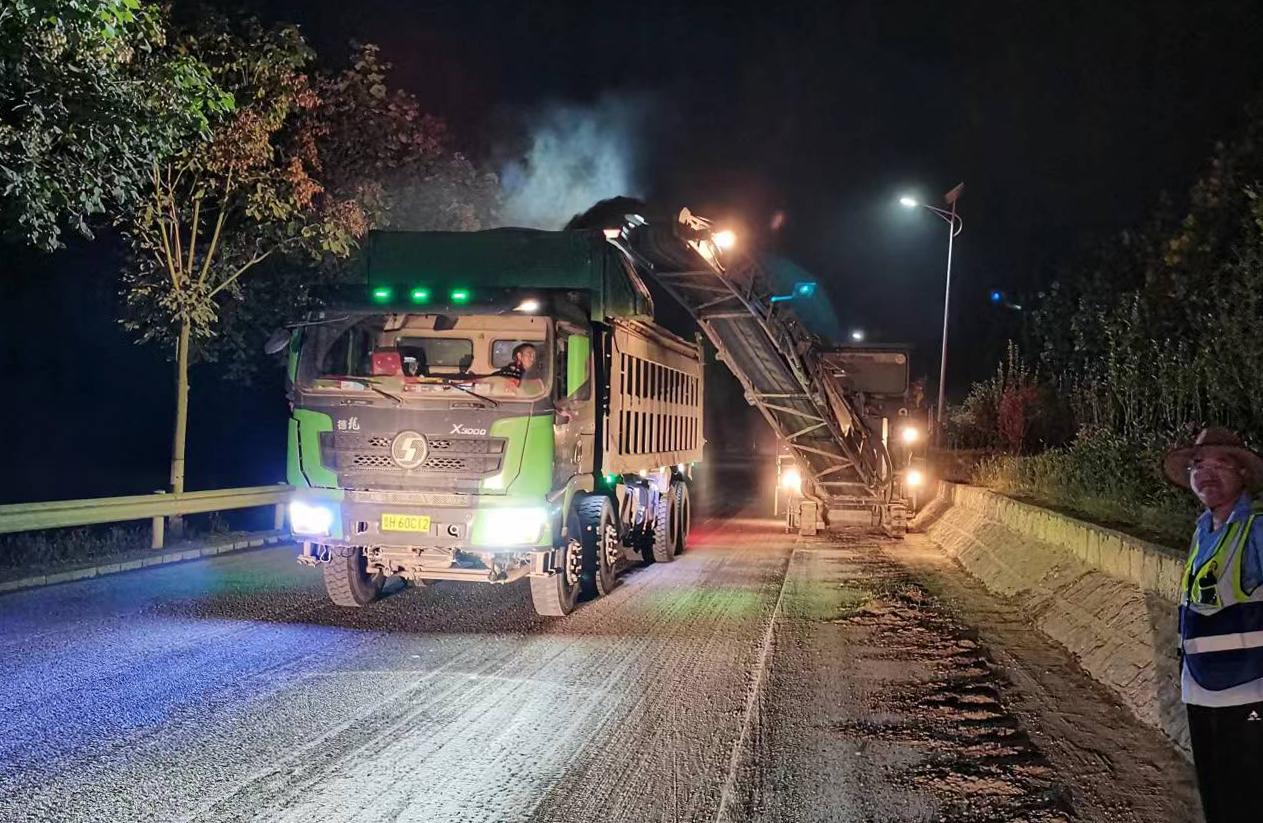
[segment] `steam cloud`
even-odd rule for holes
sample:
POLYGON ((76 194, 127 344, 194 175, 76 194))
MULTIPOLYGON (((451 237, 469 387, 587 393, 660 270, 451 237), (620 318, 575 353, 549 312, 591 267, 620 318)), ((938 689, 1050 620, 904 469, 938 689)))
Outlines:
POLYGON ((644 101, 608 97, 591 106, 553 104, 529 113, 525 119, 527 135, 524 152, 501 165, 501 177, 504 199, 501 213, 504 224, 547 229, 560 229, 571 216, 587 209, 600 200, 621 195, 638 196, 635 161, 638 150, 640 126, 647 112, 644 101))

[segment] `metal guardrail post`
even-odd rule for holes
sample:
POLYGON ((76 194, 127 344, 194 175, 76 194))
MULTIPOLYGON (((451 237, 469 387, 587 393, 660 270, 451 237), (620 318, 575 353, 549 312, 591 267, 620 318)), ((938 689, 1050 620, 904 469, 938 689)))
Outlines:
MULTIPOLYGON (((165 534, 165 518, 162 514, 152 517, 151 548, 156 550, 164 548, 165 534)), ((155 491, 155 494, 162 495, 166 494, 166 490, 155 491)))
MULTIPOLYGON (((279 531, 284 529, 287 511, 287 502, 280 502, 276 504, 274 511, 274 530, 279 531)), ((284 482, 277 485, 286 486, 284 482)))

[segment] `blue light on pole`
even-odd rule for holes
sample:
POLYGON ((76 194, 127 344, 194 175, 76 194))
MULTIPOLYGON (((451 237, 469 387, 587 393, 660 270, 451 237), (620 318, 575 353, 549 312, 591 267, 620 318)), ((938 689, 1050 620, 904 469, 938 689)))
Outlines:
POLYGON ((989 294, 989 300, 993 305, 1000 306, 1017 311, 1023 311, 1022 305, 1012 302, 1006 294, 1002 290, 994 289, 989 294))
POLYGON ((773 303, 791 300, 797 298, 808 298, 814 296, 817 289, 817 283, 814 281, 798 281, 793 286, 791 293, 783 295, 775 295, 770 298, 770 302, 773 303))

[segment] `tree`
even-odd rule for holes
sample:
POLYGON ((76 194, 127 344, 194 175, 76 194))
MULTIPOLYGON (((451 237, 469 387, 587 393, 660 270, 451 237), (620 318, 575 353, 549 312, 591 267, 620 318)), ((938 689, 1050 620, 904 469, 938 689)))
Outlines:
MULTIPOLYGON (((452 139, 442 119, 426 112, 413 95, 387 87, 389 67, 373 44, 355 44, 345 68, 318 72, 311 83, 319 104, 298 113, 287 133, 297 140, 314 145, 313 155, 319 164, 315 173, 323 189, 321 196, 358 202, 370 229, 473 231, 490 226, 496 218, 500 189, 498 178, 452 148, 452 139)), ((234 380, 251 380, 264 361, 260 355, 262 342, 279 324, 318 307, 322 287, 342 282, 355 274, 351 259, 328 254, 317 260, 277 255, 258 265, 253 276, 239 280, 236 289, 219 295, 214 335, 193 339, 192 361, 217 361, 234 380)))
POLYGON ((91 237, 88 220, 94 215, 116 211, 135 202, 152 165, 210 126, 208 121, 231 108, 232 98, 214 85, 204 66, 190 55, 166 47, 164 15, 158 7, 135 0, 8 0, 0 6, 0 216, 5 234, 49 250, 60 247, 65 226, 91 237))
POLYGON ((183 490, 189 365, 195 353, 208 360, 227 350, 241 362, 258 360, 250 334, 314 303, 312 286, 344 277, 346 260, 368 229, 388 221, 396 204, 410 204, 402 193, 415 191, 416 181, 456 180, 423 200, 432 212, 450 215, 446 225, 428 228, 472 228, 489 207, 475 195, 495 186, 476 174, 464 158, 449 151, 443 121, 423 111, 413 96, 386 87, 387 68, 373 46, 357 46, 347 69, 310 75, 314 56, 295 28, 265 29, 255 21, 233 22, 202 16, 196 29, 181 38, 182 47, 205 64, 216 83, 233 93, 238 105, 217 119, 206 138, 191 143, 152 170, 143 205, 125 223, 137 255, 123 282, 128 314, 124 322, 143 341, 165 341, 175 349, 177 391, 171 474, 172 490, 183 490), (467 170, 477 185, 450 172, 467 170), (451 200, 435 206, 439 191, 451 200))
POLYGON ((314 56, 294 27, 266 29, 253 20, 236 25, 222 18, 204 17, 195 31, 180 36, 178 47, 205 65, 216 84, 232 93, 237 105, 216 119, 206 137, 188 142, 166 160, 152 164, 141 203, 123 222, 136 254, 123 278, 129 315, 123 323, 143 341, 175 337, 177 390, 171 473, 172 491, 183 491, 190 346, 193 341, 213 335, 220 300, 240 292, 239 280, 266 260, 281 254, 346 256, 368 227, 361 203, 328 195, 314 175, 320 166, 316 147, 309 135, 291 128, 302 115, 321 103, 305 71, 314 56))

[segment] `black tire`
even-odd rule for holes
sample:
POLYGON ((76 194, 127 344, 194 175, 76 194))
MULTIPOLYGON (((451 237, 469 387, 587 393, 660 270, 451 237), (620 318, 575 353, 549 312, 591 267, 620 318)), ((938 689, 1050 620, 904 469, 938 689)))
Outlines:
POLYGON ((612 592, 617 585, 617 569, 622 557, 621 542, 613 506, 606 496, 588 496, 577 501, 576 506, 584 552, 583 594, 588 597, 604 596, 612 592))
POLYGON ((324 581, 327 593, 334 604, 342 607, 361 608, 378 599, 385 579, 379 576, 372 576, 368 573, 366 557, 362 549, 343 547, 329 547, 330 560, 322 565, 324 581))
POLYGON ((676 515, 676 497, 673 484, 665 491, 659 494, 654 512, 654 518, 651 551, 654 562, 661 563, 670 562, 675 559, 678 536, 678 519, 676 515))
POLYGON ((582 575, 583 547, 578 537, 579 531, 577 520, 573 516, 567 528, 568 533, 561 546, 554 550, 558 567, 557 573, 547 577, 529 577, 533 607, 538 615, 551 617, 560 617, 570 614, 576 606, 582 585, 582 575))
POLYGON ((672 489, 676 496, 677 534, 676 555, 680 554, 686 549, 688 537, 691 530, 691 504, 688 484, 683 480, 677 480, 672 483, 672 489))

